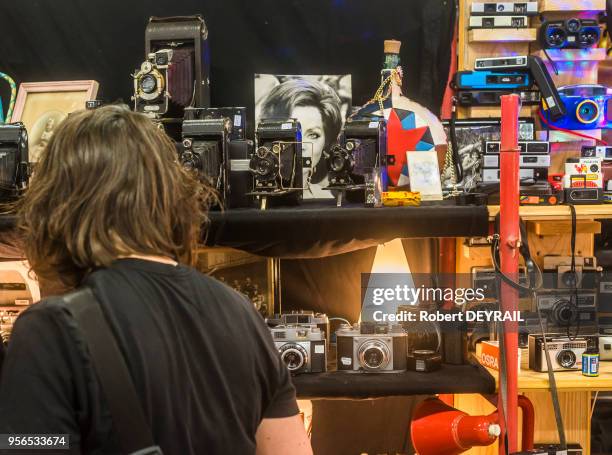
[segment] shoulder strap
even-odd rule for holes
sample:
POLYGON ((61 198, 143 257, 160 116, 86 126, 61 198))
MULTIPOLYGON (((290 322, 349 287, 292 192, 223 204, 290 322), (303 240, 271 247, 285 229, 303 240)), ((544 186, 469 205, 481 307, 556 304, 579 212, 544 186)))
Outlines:
POLYGON ((134 455, 161 454, 161 449, 155 446, 151 430, 146 420, 137 394, 124 358, 118 347, 115 337, 103 313, 99 302, 90 288, 84 287, 63 297, 68 309, 76 320, 88 347, 94 368, 104 395, 108 404, 113 421, 113 426, 118 435, 121 449, 125 453, 134 455))

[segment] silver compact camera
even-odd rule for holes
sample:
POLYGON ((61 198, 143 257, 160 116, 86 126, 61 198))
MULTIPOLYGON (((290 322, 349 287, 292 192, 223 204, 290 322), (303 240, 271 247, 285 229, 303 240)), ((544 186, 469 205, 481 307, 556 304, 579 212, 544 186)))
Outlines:
POLYGON ((292 374, 325 372, 327 356, 325 334, 316 326, 277 326, 270 329, 276 347, 282 360, 292 374))
MULTIPOLYGON (((565 336, 558 335, 546 336, 550 358, 553 371, 578 370, 582 369, 582 354, 588 349, 588 339, 585 337, 578 337, 571 339, 565 336)), ((529 357, 529 368, 534 371, 543 372, 548 371, 545 354, 544 343, 544 337, 540 335, 529 335, 528 347, 529 357)))
POLYGON ((575 272, 571 271, 571 256, 544 256, 543 261, 544 283, 544 287, 550 289, 597 289, 602 267, 597 267, 596 257, 589 257, 575 256, 575 272))
MULTIPOLYGON (((581 335, 590 335, 598 333, 598 324, 596 300, 596 293, 583 290, 554 290, 552 291, 541 291, 537 292, 533 303, 533 318, 537 320, 537 312, 539 308, 541 314, 545 321, 545 331, 551 333, 564 333, 569 329, 573 333, 577 333, 581 335)), ((525 319, 532 319, 528 316, 532 313, 525 312, 525 319)), ((539 322, 535 326, 540 333, 539 322)))
POLYGON ((405 371, 407 367, 407 335, 402 326, 397 324, 389 325, 385 324, 363 323, 352 326, 344 324, 336 331, 337 345, 337 370, 342 371, 389 372, 405 371))

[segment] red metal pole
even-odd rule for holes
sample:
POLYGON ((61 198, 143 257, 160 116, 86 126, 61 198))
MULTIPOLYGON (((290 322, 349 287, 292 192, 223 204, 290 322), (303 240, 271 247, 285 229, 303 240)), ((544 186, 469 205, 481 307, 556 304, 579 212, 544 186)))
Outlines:
MULTIPOLYGON (((513 280, 518 281, 519 254, 518 249, 520 239, 519 222, 519 160, 518 137, 518 120, 520 108, 519 95, 513 94, 501 97, 500 194, 500 259, 502 272, 513 280)), ((503 434, 507 434, 509 453, 517 451, 518 405, 518 392, 517 388, 518 372, 518 322, 506 321, 504 325, 504 341, 506 352, 507 378, 506 383, 507 411, 505 418, 501 418, 502 433, 500 437, 499 451, 500 455, 506 453, 503 434)), ((502 281, 500 306, 502 311, 518 311, 518 291, 502 281)), ((498 411, 502 417, 503 411, 500 392, 498 400, 498 411)))

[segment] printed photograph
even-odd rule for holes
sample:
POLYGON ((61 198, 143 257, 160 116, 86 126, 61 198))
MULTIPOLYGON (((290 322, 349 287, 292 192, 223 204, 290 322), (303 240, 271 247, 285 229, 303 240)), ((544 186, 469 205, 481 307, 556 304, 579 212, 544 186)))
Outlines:
POLYGON ((324 190, 328 184, 325 154, 337 140, 351 107, 352 88, 350 75, 281 75, 255 74, 255 124, 264 119, 296 118, 301 124, 302 132, 303 152, 308 155, 312 153, 312 169, 304 173, 304 189, 303 198, 308 199, 325 199, 333 197, 330 191, 324 190))

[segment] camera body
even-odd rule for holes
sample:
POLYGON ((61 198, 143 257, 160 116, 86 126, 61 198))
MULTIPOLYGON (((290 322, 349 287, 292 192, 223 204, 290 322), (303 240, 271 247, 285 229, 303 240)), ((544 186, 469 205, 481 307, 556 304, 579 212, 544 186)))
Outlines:
POLYGON ((568 48, 581 49, 590 48, 596 46, 600 39, 601 33, 598 22, 592 19, 586 19, 570 18, 570 19, 559 21, 546 21, 541 25, 540 32, 540 43, 543 48, 548 49, 561 49, 568 48))
POLYGON ((141 65, 140 69, 133 75, 134 83, 134 94, 132 98, 134 102, 134 108, 136 112, 143 113, 155 118, 159 118, 166 114, 169 108, 168 71, 170 65, 174 54, 172 49, 162 49, 148 54, 147 59, 141 65))
POLYGON ((407 335, 401 325, 391 325, 368 323, 363 323, 352 326, 343 325, 336 331, 337 347, 337 370, 342 371, 359 371, 371 373, 379 373, 405 371, 407 367, 407 335))
POLYGON ((322 313, 317 313, 310 311, 301 310, 287 313, 274 314, 273 316, 266 319, 266 322, 269 327, 283 326, 315 326, 319 328, 321 332, 325 334, 325 338, 329 341, 330 329, 329 319, 327 315, 322 313))
POLYGON ((228 141, 232 126, 229 118, 215 118, 211 119, 184 119, 182 126, 182 142, 183 148, 180 154, 180 162, 186 170, 196 172, 199 178, 208 182, 220 194, 222 201, 226 201, 228 194, 228 141))
POLYGON ((330 151, 325 153, 326 162, 328 171, 329 186, 341 188, 350 187, 363 188, 365 184, 365 175, 371 174, 374 169, 382 167, 386 157, 386 126, 383 120, 362 119, 348 120, 344 126, 340 143, 334 145, 330 151))
POLYGON ((280 120, 263 120, 259 122, 256 132, 256 149, 251 157, 249 167, 254 177, 253 189, 252 194, 263 196, 286 196, 296 203, 302 199, 302 143, 301 124, 295 119, 282 119, 280 120))
MULTIPOLYGON (((579 337, 572 339, 563 336, 553 335, 546 338, 548 349, 553 371, 580 370, 582 367, 582 355, 588 348, 588 339, 584 337, 579 337)), ((528 347, 529 351, 529 368, 534 371, 543 372, 548 371, 544 346, 544 337, 540 335, 529 335, 528 347)))
POLYGON ((543 261, 543 287, 547 289, 597 289, 601 276, 601 268, 597 266, 597 261, 595 257, 591 257, 575 256, 575 273, 571 271, 571 256, 544 256, 543 261))
MULTIPOLYGON (((581 334, 586 335, 596 334, 598 331, 598 325, 596 299, 596 292, 587 290, 550 290, 536 293, 534 305, 532 311, 537 319, 537 312, 539 307, 540 312, 545 320, 545 330, 550 333, 565 333, 569 329, 572 334, 577 331, 581 334)), ((525 313, 525 319, 529 319, 529 313, 525 313)), ((539 332, 539 322, 536 326, 539 332)))
POLYGON ((21 194, 27 187, 29 179, 30 173, 28 149, 28 135, 25 126, 21 123, 13 124, 0 124, 0 201, 5 202, 13 200, 21 194))
POLYGON ((279 325, 270 329, 276 347, 282 360, 292 374, 325 372, 327 359, 326 342, 324 333, 316 326, 287 326, 279 325))
POLYGON ((559 88, 558 91, 560 97, 566 108, 566 114, 558 119, 549 120, 550 124, 556 127, 573 130, 603 129, 612 127, 612 122, 608 118, 608 102, 612 97, 608 92, 608 88, 604 86, 595 84, 584 84, 580 85, 572 85, 559 88))
POLYGON ((172 66, 167 87, 171 96, 172 112, 169 113, 172 118, 183 118, 183 109, 189 106, 206 107, 210 106, 210 55, 208 39, 208 29, 202 15, 194 15, 192 16, 150 17, 145 30, 145 56, 163 49, 171 49, 173 53, 172 66))

